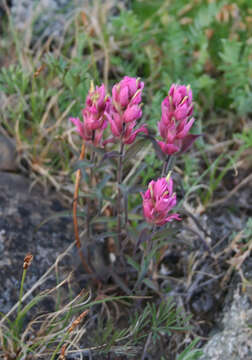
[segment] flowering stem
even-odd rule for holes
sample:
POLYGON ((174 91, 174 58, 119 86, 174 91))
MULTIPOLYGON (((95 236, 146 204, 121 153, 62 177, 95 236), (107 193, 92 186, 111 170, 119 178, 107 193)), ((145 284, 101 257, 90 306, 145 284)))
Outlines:
POLYGON ((121 140, 120 151, 117 176, 118 189, 117 208, 117 222, 118 242, 118 249, 120 249, 120 244, 122 240, 121 227, 122 220, 121 207, 121 195, 122 197, 120 186, 122 182, 122 176, 123 162, 124 148, 124 144, 121 140))
MULTIPOLYGON (((77 218, 77 205, 78 195, 81 177, 81 171, 79 168, 77 171, 75 185, 74 197, 73 206, 73 220, 74 226, 75 240, 79 255, 84 268, 87 273, 91 274, 92 272, 85 259, 81 249, 81 245, 79 235, 78 225, 77 218)), ((78 159, 83 160, 85 155, 85 143, 83 140, 80 157, 81 158, 78 159)))
MULTIPOLYGON (((86 220, 87 238, 89 241, 90 237, 90 223, 91 213, 90 211, 92 203, 92 199, 88 198, 87 199, 87 213, 86 220)), ((90 173, 90 187, 92 190, 93 182, 93 169, 91 166, 90 173)), ((90 162, 91 160, 91 164, 94 163, 95 159, 95 153, 93 150, 91 156, 90 162)))
MULTIPOLYGON (((15 321, 15 325, 13 331, 14 338, 18 338, 20 328, 19 323, 19 318, 21 310, 22 301, 23 293, 23 288, 26 275, 27 271, 27 267, 26 269, 23 269, 22 277, 21 282, 19 294, 19 300, 18 305, 17 316, 15 321)), ((15 350, 18 345, 18 344, 15 340, 14 344, 15 350)))
POLYGON ((22 324, 22 321, 20 321, 21 313, 22 301, 23 293, 24 283, 26 276, 27 270, 30 265, 32 261, 33 257, 29 252, 25 257, 24 260, 23 266, 23 270, 20 288, 19 295, 19 300, 18 305, 17 316, 14 324, 15 324, 13 331, 14 339, 15 339, 14 343, 15 350, 18 343, 16 342, 16 338, 20 337, 19 336, 20 328, 20 324, 22 324))
POLYGON ((22 299, 23 295, 23 288, 26 275, 27 271, 27 268, 23 270, 21 282, 19 296, 19 301, 18 306, 17 317, 18 317, 21 310, 22 299))
POLYGON ((166 176, 171 169, 172 171, 173 159, 174 159, 173 155, 168 155, 168 156, 165 161, 163 165, 162 173, 162 177, 166 176))

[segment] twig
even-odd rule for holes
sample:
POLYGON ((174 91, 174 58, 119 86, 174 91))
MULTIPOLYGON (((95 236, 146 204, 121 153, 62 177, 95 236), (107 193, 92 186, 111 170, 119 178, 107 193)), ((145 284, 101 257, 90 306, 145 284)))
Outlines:
POLYGON ((211 234, 208 233, 201 224, 199 220, 189 211, 186 209, 181 209, 180 212, 182 214, 184 214, 190 217, 198 228, 202 231, 205 236, 211 238, 211 234))
POLYGON ((141 360, 144 360, 146 355, 146 353, 148 349, 148 347, 150 343, 152 336, 152 332, 150 332, 147 338, 144 348, 142 355, 141 360))
POLYGON ((224 203, 234 195, 238 190, 251 181, 252 181, 252 174, 250 174, 244 179, 236 186, 229 192, 227 196, 214 202, 213 203, 208 205, 208 207, 215 207, 220 205, 224 203))

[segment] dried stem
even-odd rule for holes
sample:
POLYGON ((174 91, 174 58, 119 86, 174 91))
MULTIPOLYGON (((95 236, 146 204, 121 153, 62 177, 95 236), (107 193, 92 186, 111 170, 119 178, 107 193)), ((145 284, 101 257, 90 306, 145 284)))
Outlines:
MULTIPOLYGON (((73 220, 74 226, 75 240, 76 244, 79 254, 81 260, 84 268, 87 273, 91 274, 92 272, 85 259, 81 249, 81 245, 79 235, 78 223, 77 218, 77 205, 78 195, 81 177, 81 171, 82 170, 78 169, 76 174, 75 189, 74 193, 73 210, 73 220)), ((83 160, 85 155, 85 143, 83 140, 80 157, 81 158, 78 159, 83 160)))

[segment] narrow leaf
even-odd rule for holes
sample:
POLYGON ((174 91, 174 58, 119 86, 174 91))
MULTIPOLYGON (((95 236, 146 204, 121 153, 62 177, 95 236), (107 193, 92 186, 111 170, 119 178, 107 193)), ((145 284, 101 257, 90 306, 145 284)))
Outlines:
POLYGON ((126 162, 128 161, 136 158, 136 154, 141 150, 143 149, 143 148, 147 142, 147 140, 142 138, 135 142, 130 146, 126 152, 124 157, 124 161, 126 162))

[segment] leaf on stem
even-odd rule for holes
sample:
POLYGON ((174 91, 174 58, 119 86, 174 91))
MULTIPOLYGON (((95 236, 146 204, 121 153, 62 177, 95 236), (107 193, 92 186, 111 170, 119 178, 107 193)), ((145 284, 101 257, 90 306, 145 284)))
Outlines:
POLYGON ((181 153, 182 153, 186 152, 198 137, 203 136, 200 134, 188 134, 183 140, 182 146, 180 152, 181 153))
POLYGON ((148 228, 144 228, 139 235, 138 239, 136 243, 136 248, 138 248, 142 243, 150 241, 151 237, 150 230, 148 228))
POLYGON ((166 161, 166 156, 161 149, 157 141, 154 136, 150 135, 145 135, 143 136, 150 140, 153 146, 155 152, 158 158, 162 161, 166 161))
POLYGON ((146 143, 147 143, 147 139, 143 138, 142 138, 137 141, 136 141, 130 146, 126 152, 124 157, 124 161, 126 162, 135 158, 137 153, 141 150, 142 150, 146 143))
POLYGON ((174 236, 177 234, 177 229, 175 229, 170 227, 160 230, 156 230, 152 238, 153 241, 161 240, 165 239, 167 242, 171 242, 176 241, 176 242, 180 241, 174 236))
POLYGON ((98 165, 98 167, 104 164, 105 161, 110 160, 114 158, 116 158, 120 157, 120 153, 117 151, 111 151, 106 153, 105 153, 101 159, 98 165))

